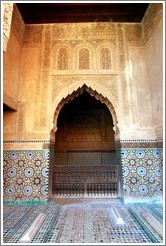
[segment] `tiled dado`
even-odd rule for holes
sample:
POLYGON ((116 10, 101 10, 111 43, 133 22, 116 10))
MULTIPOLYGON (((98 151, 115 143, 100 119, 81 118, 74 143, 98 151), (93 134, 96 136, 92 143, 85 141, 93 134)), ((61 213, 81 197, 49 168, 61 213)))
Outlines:
MULTIPOLYGON (((4 202, 10 202, 12 201, 20 203, 33 202, 33 203, 42 202, 46 202, 48 199, 48 194, 49 162, 53 162, 54 156, 49 149, 37 150, 4 150, 3 172, 4 182, 4 202)), ((162 163, 162 148, 121 148, 117 149, 117 152, 121 151, 122 175, 123 193, 124 203, 137 202, 148 202, 161 201, 162 197, 162 172, 163 168, 162 163)))
POLYGON ((47 201, 48 197, 48 182, 49 160, 50 150, 46 149, 42 150, 4 150, 3 155, 3 171, 4 183, 3 187, 4 191, 4 201, 9 203, 11 201, 19 202, 24 201, 24 203, 29 201, 33 201, 37 203, 37 201, 41 202, 42 201, 47 201))
POLYGON ((162 173, 163 167, 162 148, 121 148, 121 157, 122 169, 123 187, 124 201, 125 203, 136 202, 162 202, 162 173))

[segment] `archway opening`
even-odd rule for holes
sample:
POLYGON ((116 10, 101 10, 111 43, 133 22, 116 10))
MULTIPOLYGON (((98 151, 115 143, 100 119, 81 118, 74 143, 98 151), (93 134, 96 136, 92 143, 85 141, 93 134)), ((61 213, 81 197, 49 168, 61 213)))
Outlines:
POLYGON ((105 196, 118 197, 118 186, 119 180, 118 169, 119 169, 116 155, 114 126, 112 116, 106 105, 92 96, 85 90, 81 94, 77 95, 74 99, 63 106, 60 111, 57 120, 57 130, 55 134, 55 159, 51 169, 52 175, 52 197, 62 196, 75 197, 81 196, 85 197, 96 196, 105 196))

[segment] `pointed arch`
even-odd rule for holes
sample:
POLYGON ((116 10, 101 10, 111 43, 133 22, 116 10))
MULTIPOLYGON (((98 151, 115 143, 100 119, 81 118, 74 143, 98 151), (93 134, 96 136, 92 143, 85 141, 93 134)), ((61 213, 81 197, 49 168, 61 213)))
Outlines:
POLYGON ((116 135, 119 131, 117 123, 118 124, 117 116, 114 108, 112 104, 108 99, 109 98, 105 97, 100 93, 99 93, 95 90, 94 90, 90 87, 89 87, 85 84, 82 85, 84 86, 80 86, 77 90, 72 91, 72 93, 67 95, 66 97, 61 99, 56 108, 54 112, 53 121, 53 128, 51 131, 52 135, 51 137, 54 142, 55 134, 56 130, 57 132, 57 122, 58 116, 60 112, 64 105, 68 103, 80 95, 85 91, 87 92, 93 97, 97 100, 98 100, 102 103, 104 103, 109 110, 112 116, 114 126, 113 129, 115 132, 116 135))

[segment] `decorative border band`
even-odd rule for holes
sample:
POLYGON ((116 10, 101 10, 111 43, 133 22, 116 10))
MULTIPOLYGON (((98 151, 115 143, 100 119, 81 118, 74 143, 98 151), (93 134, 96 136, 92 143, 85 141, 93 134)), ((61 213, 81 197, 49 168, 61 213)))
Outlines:
POLYGON ((26 141, 16 141, 12 140, 14 141, 3 141, 4 145, 6 143, 50 143, 50 141, 42 140, 26 141))
POLYGON ((159 140, 153 139, 149 139, 151 140, 147 139, 143 139, 129 140, 123 140, 120 139, 116 141, 125 142, 163 142, 163 139, 157 139, 159 140))
POLYGON ((116 148, 163 148, 163 140, 119 140, 115 142, 116 146, 116 148))
POLYGON ((6 205, 29 205, 31 206, 34 205, 32 206, 37 205, 44 205, 48 203, 48 201, 42 200, 23 200, 25 201, 17 200, 7 200, 3 201, 3 204, 6 205))

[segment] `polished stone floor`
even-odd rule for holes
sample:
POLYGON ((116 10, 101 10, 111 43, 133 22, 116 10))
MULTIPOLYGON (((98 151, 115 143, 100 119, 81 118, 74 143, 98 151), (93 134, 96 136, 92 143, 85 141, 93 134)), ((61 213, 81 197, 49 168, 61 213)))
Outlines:
POLYGON ((32 224, 36 217, 40 214, 45 214, 45 218, 37 229, 31 240, 31 244, 40 243, 52 243, 56 244, 63 243, 75 243, 79 244, 90 243, 98 243, 121 244, 123 243, 130 244, 162 243, 162 232, 158 233, 152 224, 148 222, 144 215, 146 214, 151 215, 156 219, 160 226, 162 226, 163 216, 163 210, 162 205, 150 204, 136 204, 124 205, 119 199, 99 198, 82 198, 78 199, 66 198, 61 198, 49 201, 47 205, 28 205, 30 206, 20 205, 14 206, 4 205, 3 210, 4 210, 3 225, 3 243, 19 243, 21 238, 32 224))

